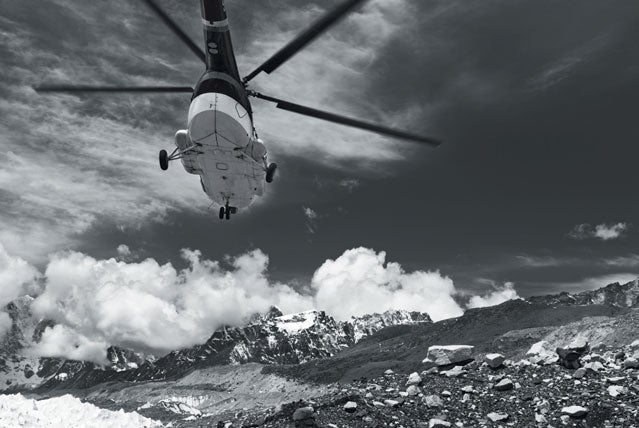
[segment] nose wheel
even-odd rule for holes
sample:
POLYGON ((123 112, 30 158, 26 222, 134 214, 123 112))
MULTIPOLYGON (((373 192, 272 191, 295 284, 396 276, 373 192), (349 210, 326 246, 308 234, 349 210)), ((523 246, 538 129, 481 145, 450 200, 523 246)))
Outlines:
POLYGON ((237 207, 235 207, 229 206, 228 201, 224 206, 220 207, 219 213, 219 217, 222 221, 222 219, 230 220, 231 213, 232 214, 236 214, 237 212, 237 207))

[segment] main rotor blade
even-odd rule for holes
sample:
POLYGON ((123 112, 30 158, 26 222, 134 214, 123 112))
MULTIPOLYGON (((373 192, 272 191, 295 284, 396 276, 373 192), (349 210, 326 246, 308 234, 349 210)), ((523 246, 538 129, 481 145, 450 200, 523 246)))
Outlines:
POLYGON ((319 35, 342 18, 349 12, 357 6, 368 0, 347 0, 326 14, 304 31, 256 69, 244 78, 244 82, 250 81, 262 71, 269 74, 293 56, 319 35))
POLYGON ((191 39, 168 15, 154 0, 143 0, 175 34, 188 46, 190 50, 202 60, 202 62, 206 62, 206 57, 204 51, 195 43, 191 39))
POLYGON ((285 110, 312 117, 344 125, 365 130, 384 135, 415 142, 424 143, 435 147, 441 144, 439 140, 375 124, 312 108, 282 100, 255 92, 248 93, 257 98, 276 103, 276 107, 285 110))
POLYGON ((142 92, 165 93, 193 93, 193 88, 186 86, 98 86, 76 85, 40 85, 32 87, 39 92, 66 92, 70 93, 87 92, 129 92, 138 93, 142 92))

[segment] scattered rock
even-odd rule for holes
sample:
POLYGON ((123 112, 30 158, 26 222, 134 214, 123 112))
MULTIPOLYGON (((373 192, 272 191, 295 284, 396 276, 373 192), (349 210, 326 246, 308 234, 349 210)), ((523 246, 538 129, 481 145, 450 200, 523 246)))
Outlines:
POLYGON ((572 377, 576 379, 581 379, 586 375, 587 371, 584 367, 582 367, 578 369, 573 373, 572 377))
POLYGON ((314 411, 313 407, 308 406, 306 407, 302 407, 295 410, 292 417, 294 421, 301 421, 314 418, 314 411))
POLYGON ((343 408, 346 412, 350 413, 354 413, 357 409, 357 403, 352 401, 348 401, 344 406, 343 408))
POLYGON ((623 361, 622 366, 623 368, 628 369, 639 369, 639 360, 633 357, 628 357, 623 361))
POLYGON ((417 372, 414 372, 410 374, 406 383, 406 386, 414 385, 418 385, 422 382, 422 378, 421 377, 417 372))
POLYGON ((597 372, 604 369, 604 367, 602 363, 596 361, 594 362, 585 363, 583 367, 587 370, 594 371, 592 372, 597 372))
POLYGON ((429 420, 428 428, 444 428, 451 427, 451 423, 441 419, 433 418, 429 420))
POLYGON ((537 423, 541 423, 544 424, 548 422, 545 416, 541 414, 537 413, 535 413, 535 420, 537 423))
POLYGON ((414 396, 418 395, 421 391, 419 387, 416 385, 411 385, 407 388, 406 392, 408 396, 414 396))
POLYGON ((591 350, 587 342, 582 341, 578 341, 573 343, 567 348, 556 348, 556 352, 559 358, 559 363, 563 366, 570 369, 577 369, 581 367, 580 358, 591 350))
POLYGON ((506 378, 500 381, 496 384, 494 385, 494 389, 498 391, 505 391, 513 389, 514 386, 512 381, 510 379, 506 378))
POLYGON ((390 399, 386 399, 385 401, 384 399, 384 404, 389 407, 395 408, 399 406, 399 401, 390 399))
POLYGON ((563 407, 561 411, 563 413, 572 418, 581 418, 585 416, 588 412, 588 410, 584 407, 576 405, 572 405, 574 406, 563 407))
POLYGON ((388 376, 389 375, 393 375, 394 373, 395 372, 391 369, 388 369, 383 373, 388 376))
POLYGON ((510 415, 500 413, 492 412, 487 415, 487 416, 491 421, 495 422, 504 421, 508 419, 510 415))
POLYGON ((451 364, 468 362, 472 360, 472 354, 474 347, 469 345, 449 345, 445 346, 429 346, 427 356, 422 362, 426 364, 430 363, 440 366, 452 365, 451 364))
POLYGON ((463 368, 462 366, 455 366, 451 369, 446 371, 441 371, 440 374, 447 377, 458 377, 463 375, 467 373, 463 368))
POLYGON ((502 366, 505 360, 505 356, 501 354, 495 353, 490 353, 492 354, 487 354, 485 357, 485 361, 491 369, 496 369, 502 366))
POLYGON ((614 398, 615 398, 626 393, 626 388, 622 386, 618 385, 612 385, 607 388, 608 392, 608 394, 614 398))
POLYGON ((423 398, 423 401, 426 406, 431 407, 442 407, 444 404, 442 399, 437 395, 428 395, 423 398))

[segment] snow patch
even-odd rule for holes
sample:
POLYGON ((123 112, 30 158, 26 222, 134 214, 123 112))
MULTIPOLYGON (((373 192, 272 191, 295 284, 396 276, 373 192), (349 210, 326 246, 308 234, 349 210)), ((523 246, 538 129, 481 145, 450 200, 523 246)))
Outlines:
POLYGON ((278 329, 286 331, 290 334, 294 334, 312 327, 315 323, 317 316, 317 312, 313 310, 282 316, 275 318, 275 324, 278 329))
POLYGON ((38 401, 24 397, 20 394, 13 395, 0 395, 0 427, 15 427, 19 426, 32 427, 52 427, 85 428, 92 427, 113 428, 120 427, 143 428, 160 427, 164 426, 161 422, 146 418, 135 412, 128 413, 121 410, 116 412, 102 409, 91 404, 81 402, 78 398, 68 395, 38 401))

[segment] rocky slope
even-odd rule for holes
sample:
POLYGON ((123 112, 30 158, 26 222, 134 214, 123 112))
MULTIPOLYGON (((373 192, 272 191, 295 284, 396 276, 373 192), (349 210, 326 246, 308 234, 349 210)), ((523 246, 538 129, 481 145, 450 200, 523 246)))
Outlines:
POLYGON ((559 294, 533 297, 525 299, 532 303, 538 304, 555 305, 609 305, 621 307, 632 308, 639 307, 639 279, 625 284, 613 283, 599 289, 572 294, 565 292, 559 294))
POLYGON ((554 427, 559 426, 582 427, 639 427, 639 368, 639 363, 630 356, 639 357, 639 346, 627 346, 599 354, 593 353, 583 357, 584 362, 598 362, 582 370, 570 370, 555 364, 534 364, 535 356, 517 361, 508 360, 492 369, 479 354, 475 362, 449 370, 438 368, 403 375, 387 369, 370 379, 360 379, 343 386, 340 390, 308 400, 288 403, 277 409, 222 420, 222 424, 232 422, 233 426, 294 427, 306 426, 311 427, 475 427, 479 426, 554 427))

